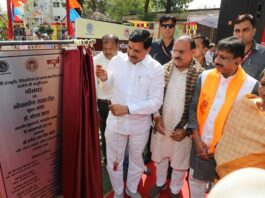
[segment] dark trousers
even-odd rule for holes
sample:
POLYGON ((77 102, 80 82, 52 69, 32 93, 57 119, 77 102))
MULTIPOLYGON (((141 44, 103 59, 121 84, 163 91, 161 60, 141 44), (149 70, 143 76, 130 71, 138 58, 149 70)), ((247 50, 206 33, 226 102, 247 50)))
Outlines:
POLYGON ((99 99, 97 100, 98 104, 98 108, 100 117, 100 126, 101 138, 101 142, 104 161, 106 161, 106 144, 105 137, 106 121, 108 116, 109 110, 109 101, 107 100, 99 99))
POLYGON ((205 160, 198 156, 195 149, 195 145, 193 141, 191 152, 190 159, 190 165, 193 170, 194 170, 193 177, 196 179, 204 181, 213 181, 213 180, 217 175, 216 170, 215 172, 216 164, 214 157, 209 157, 209 160, 205 160))

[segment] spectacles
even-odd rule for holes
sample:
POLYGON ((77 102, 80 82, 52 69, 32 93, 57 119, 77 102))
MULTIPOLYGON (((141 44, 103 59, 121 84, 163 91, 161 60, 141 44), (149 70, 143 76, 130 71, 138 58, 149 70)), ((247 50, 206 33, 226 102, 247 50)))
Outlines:
POLYGON ((170 55, 174 55, 178 53, 182 55, 183 54, 187 51, 183 50, 173 50, 169 52, 172 54, 170 55))
POLYGON ((167 28, 171 29, 175 27, 175 24, 162 24, 160 25, 163 29, 167 29, 167 28))

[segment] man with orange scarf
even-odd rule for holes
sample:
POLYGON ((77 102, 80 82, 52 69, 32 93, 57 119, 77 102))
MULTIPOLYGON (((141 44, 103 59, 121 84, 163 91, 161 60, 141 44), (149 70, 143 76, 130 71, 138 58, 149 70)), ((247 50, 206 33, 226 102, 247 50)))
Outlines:
POLYGON ((260 76, 260 85, 258 90, 259 96, 248 94, 235 104, 229 114, 223 130, 223 134, 215 150, 215 158, 217 166, 216 169, 219 178, 221 179, 228 174, 238 169, 249 167, 261 168, 265 169, 265 68, 260 76))
POLYGON ((211 70, 204 71, 199 78, 196 87, 194 96, 190 106, 189 121, 188 128, 192 134, 193 140, 193 145, 191 153, 191 164, 189 179, 190 190, 191 198, 204 198, 207 181, 212 181, 216 174, 215 170, 216 164, 213 156, 215 148, 222 134, 224 124, 228 114, 234 103, 243 97, 246 93, 257 93, 258 83, 255 79, 246 74, 241 65, 244 55, 244 46, 243 41, 235 37, 230 37, 220 41, 217 46, 214 62, 215 68, 211 70))

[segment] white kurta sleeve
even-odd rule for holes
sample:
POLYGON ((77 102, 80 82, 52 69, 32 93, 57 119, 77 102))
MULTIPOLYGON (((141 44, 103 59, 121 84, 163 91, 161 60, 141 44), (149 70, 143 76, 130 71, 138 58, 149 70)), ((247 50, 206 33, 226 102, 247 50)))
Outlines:
POLYGON ((113 61, 110 61, 109 66, 107 70, 108 79, 107 80, 103 82, 102 80, 100 83, 102 85, 100 85, 102 88, 104 92, 104 93, 108 94, 106 93, 110 92, 113 87, 114 77, 114 68, 115 70, 114 66, 113 61))

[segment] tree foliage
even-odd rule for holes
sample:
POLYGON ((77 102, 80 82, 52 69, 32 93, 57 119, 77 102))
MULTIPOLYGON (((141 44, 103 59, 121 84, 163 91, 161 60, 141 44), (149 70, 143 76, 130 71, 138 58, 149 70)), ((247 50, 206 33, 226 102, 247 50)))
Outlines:
POLYGON ((43 34, 46 33, 50 36, 51 36, 54 30, 52 29, 50 25, 43 25, 39 26, 39 27, 38 31, 43 34))
POLYGON ((157 10, 160 10, 168 14, 168 13, 177 12, 179 13, 180 12, 187 8, 188 3, 192 2, 192 0, 155 0, 154 3, 157 10))
POLYGON ((83 14, 86 15, 91 12, 97 11, 103 13, 103 15, 106 11, 107 0, 79 0, 79 2, 83 8, 83 14))
POLYGON ((7 40, 7 13, 2 13, 4 14, 0 14, 0 40, 7 40))
POLYGON ((154 20, 155 16, 155 11, 163 12, 167 13, 178 12, 182 11, 188 6, 186 5, 193 0, 78 0, 82 6, 84 11, 83 14, 86 15, 92 11, 98 11, 113 19, 118 20, 116 21, 121 21, 123 16, 130 15, 137 15, 138 19, 145 20, 154 20))
POLYGON ((121 21, 122 17, 128 15, 136 15, 143 14, 143 7, 144 5, 142 0, 117 0, 115 1, 108 1, 107 9, 106 11, 107 15, 115 19, 116 20, 121 21))

